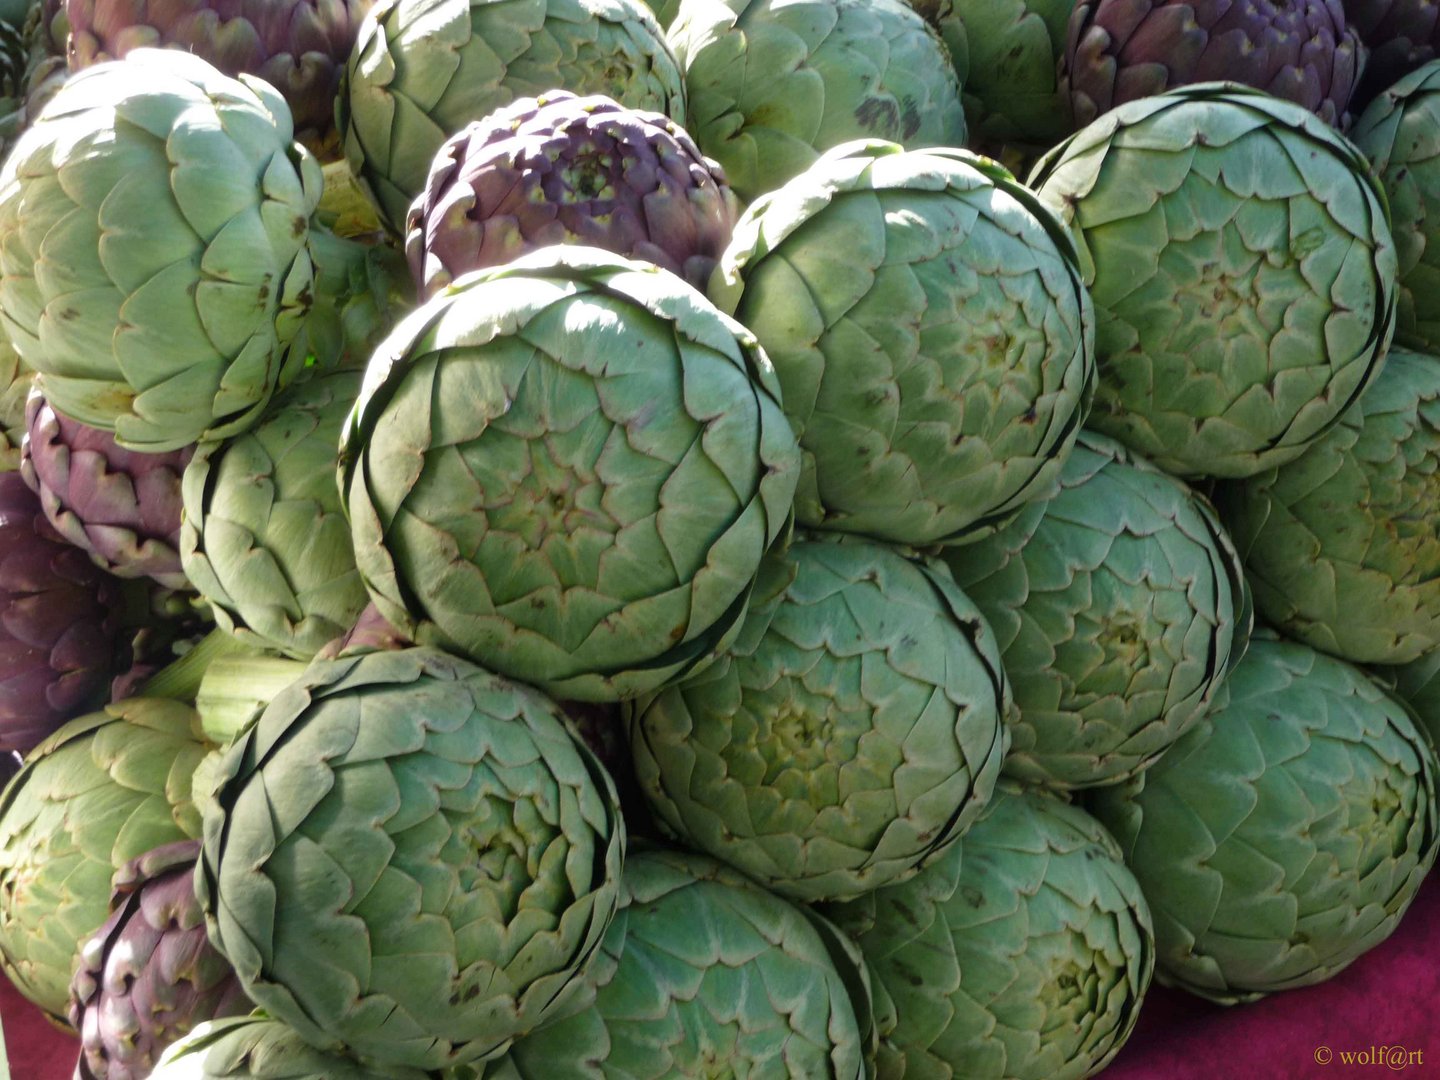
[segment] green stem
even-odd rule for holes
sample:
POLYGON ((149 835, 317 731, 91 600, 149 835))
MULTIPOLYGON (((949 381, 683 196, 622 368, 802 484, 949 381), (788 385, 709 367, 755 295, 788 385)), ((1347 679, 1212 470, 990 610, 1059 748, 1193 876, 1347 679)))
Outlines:
POLYGON ((202 727, 209 738, 220 743, 228 742, 260 715, 273 698, 298 679, 308 666, 304 661, 253 653, 223 657, 207 667, 196 697, 196 708, 200 715, 202 727))
POLYGON ((136 696, 156 697, 190 702, 194 701, 207 669, 218 659, 239 654, 254 654, 254 651, 223 630, 217 629, 211 631, 186 653, 143 682, 135 691, 136 696))

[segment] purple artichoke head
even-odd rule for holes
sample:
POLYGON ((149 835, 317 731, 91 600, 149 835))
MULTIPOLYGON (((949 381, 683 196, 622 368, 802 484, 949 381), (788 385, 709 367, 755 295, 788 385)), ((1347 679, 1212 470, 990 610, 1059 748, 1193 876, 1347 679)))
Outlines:
POLYGON ((1062 94, 1069 100, 1075 126, 1084 126, 1119 104, 1194 82, 1235 81, 1302 105, 1338 128, 1348 123, 1348 107, 1364 65, 1366 52, 1357 32, 1348 22, 1340 0, 1080 0, 1072 14, 1060 70, 1062 94))
POLYGON ((81 1036, 82 1049, 74 1080, 141 1080, 149 1075, 163 1050, 200 1023, 214 1018, 248 1014, 253 1008, 230 964, 208 941, 203 911, 194 895, 193 880, 200 842, 188 839, 158 847, 124 865, 116 875, 109 919, 82 948, 81 959, 71 986, 69 1020, 81 1036))
POLYGON ((1373 99, 1405 75, 1440 55, 1440 4, 1433 0, 1342 0, 1347 18, 1371 52, 1360 87, 1355 96, 1353 111, 1358 112, 1373 99))
POLYGON ((280 91, 292 110, 296 132, 330 132, 341 73, 357 36, 359 25, 372 0, 63 0, 70 30, 69 65, 72 72, 106 60, 123 58, 132 48, 167 47, 192 52, 231 77, 244 73, 259 76, 280 91))
POLYGON ((600 95, 582 97, 558 90, 519 100, 462 130, 443 145, 433 162, 425 188, 411 206, 406 222, 406 250, 418 289, 427 298, 466 271, 505 263, 538 247, 568 243, 589 245, 662 266, 703 290, 714 265, 729 240, 740 207, 719 165, 703 156, 689 135, 663 114, 627 108, 600 95))
POLYGON ((104 700, 117 649, 119 603, 118 583, 91 562, 85 553, 57 537, 44 519, 39 502, 17 471, 0 474, 0 750, 26 752, 65 721, 104 700))
POLYGON ((172 589, 188 589, 178 551, 182 504, 180 477, 195 447, 164 453, 146 453, 120 449, 111 434, 70 419, 54 411, 37 386, 26 403, 26 432, 20 466, 25 481, 38 495, 47 520, 62 537, 90 554, 96 564, 123 578, 147 576, 172 589))

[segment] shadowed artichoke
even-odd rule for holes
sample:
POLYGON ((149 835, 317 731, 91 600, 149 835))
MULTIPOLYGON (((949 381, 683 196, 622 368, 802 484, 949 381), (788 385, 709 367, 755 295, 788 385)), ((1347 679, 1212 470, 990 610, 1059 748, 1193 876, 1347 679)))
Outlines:
POLYGON ((418 648, 313 663, 223 752, 212 797, 204 801, 204 845, 196 885, 212 942, 229 958, 251 998, 320 1049, 348 1052, 383 1074, 396 1067, 436 1069, 500 1054, 520 1035, 579 1006, 577 997, 618 901, 625 834, 613 783, 568 728, 558 707, 536 691, 434 650, 418 648))
POLYGON ((1227 682, 1228 697, 1134 783, 1096 791, 1091 808, 1116 836, 1142 886, 1155 919, 1159 979, 1221 1003, 1252 1000, 1274 991, 1318 983, 1334 975, 1392 933, 1437 856, 1436 764, 1434 750, 1407 710, 1355 667, 1301 645, 1258 636, 1227 682))
MULTIPOLYGON (((435 1074, 390 1065, 376 1073, 353 1061, 319 1050, 305 1042, 296 1031, 282 1022, 258 1013, 251 1016, 226 1018, 202 1024, 184 1038, 172 1044, 150 1076, 154 1080, 433 1080, 435 1074)), ((457 1072, 453 1080, 467 1080, 466 1075, 457 1072)))
POLYGON ((1440 6, 1432 0, 1342 0, 1346 17, 1368 47, 1370 55, 1356 98, 1356 104, 1362 107, 1406 74, 1440 55, 1440 6))
POLYGON ((193 446, 159 455, 121 449, 110 433, 79 423, 55 412, 37 386, 27 402, 27 437, 20 467, 27 484, 38 493, 47 520, 65 540, 88 552, 97 565, 122 578, 148 576, 170 589, 189 588, 177 551, 181 516, 180 475, 193 452, 193 446))
POLYGON ((1121 0, 1080 0, 1072 14, 1060 69, 1061 94, 1068 100, 1075 127, 1082 127, 1118 105, 1188 84, 1222 80, 1243 84, 1301 105, 1335 127, 1348 125, 1347 109, 1366 59, 1359 35, 1348 23, 1340 0, 1121 0))
POLYGON ((1076 235, 1096 311, 1099 384, 1087 424, 1139 451, 1165 470, 1183 476, 1244 477, 1293 459, 1345 413, 1379 372, 1394 329, 1396 259, 1383 193, 1356 147, 1300 106, 1232 84, 1199 84, 1119 106, 1048 153, 1029 180, 1044 202, 1061 214, 1076 235))
POLYGON ((164 1049, 201 1022, 217 1017, 246 1014, 253 1010, 228 962, 208 944, 203 915, 192 886, 200 844, 188 839, 157 848, 124 865, 115 875, 110 917, 82 949, 81 962, 71 986, 69 1022, 81 1034, 82 1048, 75 1080, 145 1080, 164 1049))
POLYGON ((1435 650, 1410 663, 1398 667, 1377 669, 1379 676, 1389 685, 1393 685, 1395 695, 1407 704, 1428 733, 1433 743, 1440 747, 1440 650, 1435 650))
POLYGON ((659 113, 627 109, 608 98, 557 91, 535 98, 523 98, 464 129, 438 150, 424 190, 411 207, 406 224, 406 248, 417 289, 427 298, 468 270, 505 263, 536 248, 559 243, 585 244, 662 266, 703 291, 740 210, 719 166, 703 157, 688 135, 673 121, 659 113))
POLYGON ((1080 1080, 1101 1071, 1123 1046, 1135 1023, 1155 965, 1150 909, 1114 840, 1090 815, 1043 791, 1002 783, 978 820, 955 846, 910 881, 825 910, 858 941, 877 989, 893 1002, 894 1019, 880 1021, 880 1080, 970 1080, 989 1076, 1026 1080, 1080 1080))

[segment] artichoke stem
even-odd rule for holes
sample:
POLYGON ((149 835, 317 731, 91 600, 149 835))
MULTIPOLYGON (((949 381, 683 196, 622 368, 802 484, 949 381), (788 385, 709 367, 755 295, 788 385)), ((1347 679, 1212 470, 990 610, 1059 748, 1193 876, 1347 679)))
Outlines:
POLYGON ((308 662, 257 653, 248 649, 243 652, 223 654, 205 668, 195 701, 206 737, 222 745, 229 742, 259 716, 278 693, 296 681, 307 668, 308 662))
POLYGON ((254 650, 240 642, 224 630, 216 629, 211 631, 192 648, 139 685, 133 696, 155 697, 187 702, 195 701, 207 669, 216 659, 237 654, 254 655, 254 650))

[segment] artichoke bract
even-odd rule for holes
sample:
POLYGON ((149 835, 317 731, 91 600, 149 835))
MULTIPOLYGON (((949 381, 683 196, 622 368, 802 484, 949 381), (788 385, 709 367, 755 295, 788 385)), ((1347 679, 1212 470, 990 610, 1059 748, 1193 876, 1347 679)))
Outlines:
POLYGON ((306 234, 322 188, 320 167, 293 139, 290 112, 274 89, 250 75, 231 80, 197 57, 171 50, 137 50, 129 60, 97 65, 68 80, 21 138, 0 173, 0 321, 25 364, 45 376, 46 398, 59 413, 113 433, 126 448, 162 452, 239 431, 254 421, 282 378, 282 349, 302 324, 313 275, 306 234))
POLYGON ((168 588, 185 589, 189 584, 180 564, 178 545, 181 520, 180 477, 195 448, 189 447, 165 453, 144 453, 121 448, 110 433, 79 423, 54 411, 39 387, 33 390, 26 405, 27 432, 20 467, 27 484, 38 493, 47 521, 63 538, 87 552, 97 565, 121 578, 148 576, 168 588))
POLYGON ((1023 780, 1067 788, 1112 783, 1145 769, 1210 708, 1226 676, 1244 653, 1252 620, 1239 557, 1209 504, 1189 488, 1107 438, 1086 431, 1065 465, 1059 494, 990 538, 945 554, 957 581, 994 630, 1019 710, 1004 771, 1023 780))
POLYGON ((1358 149, 1302 107, 1232 83, 1193 85, 1120 106, 1053 149, 1036 167, 1029 184, 1072 226, 1097 314, 1098 390, 1087 424, 1141 452, 1164 470, 1183 476, 1245 477, 1293 459, 1345 413, 1379 372, 1394 329, 1397 259, 1383 193, 1358 149))
POLYGON ((447 138, 513 100, 561 89, 583 95, 604 94, 627 107, 663 113, 682 123, 685 115, 684 91, 679 68, 650 9, 640 0, 377 0, 367 18, 348 64, 337 113, 347 160, 376 203, 382 220, 392 231, 403 232, 409 204, 423 191, 435 156, 447 138))
POLYGON ((382 1071, 371 1071, 354 1061, 314 1048, 289 1026, 260 1012, 250 1016, 226 1018, 203 1023, 182 1039, 172 1043, 149 1076, 154 1080, 433 1080, 433 1074, 389 1065, 382 1071))
POLYGON ((963 145, 967 134, 956 74, 943 41, 919 14, 898 0, 684 0, 666 33, 684 72, 687 101, 687 129, 704 153, 719 162, 736 192, 747 201, 779 187, 811 166, 822 152, 854 139, 877 138, 913 147, 963 145))
POLYGON ((218 625, 245 643, 303 659, 313 656, 328 642, 350 630, 369 598, 356 566, 350 532, 335 479, 340 433, 359 393, 362 372, 344 369, 309 378, 278 396, 257 426, 226 441, 201 443, 183 476, 184 521, 179 544, 186 576, 211 604, 218 625))
POLYGON ((469 656, 486 667, 576 700, 616 700, 652 690, 708 664, 738 631, 762 557, 788 528, 800 458, 772 366, 749 333, 669 272, 589 248, 561 246, 464 277, 400 324, 376 353, 342 444, 341 479, 359 570, 384 618, 415 640, 469 656))
POLYGON ((1371 163, 1387 196, 1398 259, 1398 302, 1395 341, 1429 353, 1440 353, 1440 61, 1434 61, 1411 73, 1372 101, 1349 134, 1371 163))
POLYGON ((0 473, 19 469, 20 451, 26 428, 25 412, 28 396, 33 386, 33 373, 21 363, 19 356, 0 333, 0 473))
POLYGON ((0 751, 27 752, 62 723, 103 701, 110 678, 115 674, 121 600, 117 582, 93 565, 84 553, 50 531, 39 503, 18 472, 0 473, 0 751))
POLYGON ((200 836, 201 821, 191 798, 191 779, 206 751, 195 710, 179 702, 141 697, 122 700, 64 725, 27 757, 25 765, 0 796, 0 968, 26 997, 63 1025, 68 1012, 69 987, 86 941, 104 924, 108 913, 113 875, 129 862, 160 846, 200 836))
POLYGON ((878 1075, 882 1080, 1005 1077, 1017 1080, 1081 1080, 1103 1070, 1128 1039, 1152 977, 1156 952, 1149 907, 1114 840, 1091 815, 1051 794, 1005 782, 963 838, 916 877, 848 903, 827 906, 826 912, 858 942, 874 980, 893 1003, 894 1019, 881 1025, 878 1075))
POLYGON ((594 1062, 604 1060, 606 1073, 644 1080, 707 1076, 796 1077, 856 1080, 865 1076, 863 1030, 870 1020, 857 1018, 856 1003, 820 925, 788 901, 772 895, 732 869, 701 855, 657 849, 634 850, 626 860, 623 878, 624 903, 611 926, 595 965, 591 1006, 518 1042, 486 1080, 550 1080, 601 1075, 594 1062))
POLYGON ((1363 106, 1401 77, 1440 55, 1440 7, 1431 0, 1342 0, 1347 19, 1371 51, 1362 81, 1356 93, 1356 104, 1363 106))
POLYGON ((211 796, 204 801, 203 852, 195 883, 212 942, 230 959, 251 998, 318 1048, 349 1053, 386 1075, 392 1067, 437 1069, 499 1054, 513 1039, 572 1008, 618 902, 625 833, 612 780, 567 728, 559 707, 535 691, 435 650, 419 648, 314 663, 225 750, 211 796))
POLYGON ((1296 460, 1220 490, 1217 502, 1244 560, 1258 612, 1286 635, 1354 662, 1400 664, 1440 647, 1440 404, 1440 359, 1393 349, 1380 376, 1348 415, 1296 460))
POLYGON ((81 962, 71 986, 69 1022, 81 1035, 82 1048, 75 1080, 138 1080, 149 1075, 164 1049, 200 1023, 218 1017, 248 1014, 253 1008, 228 962, 209 945, 201 909, 194 895, 193 880, 199 841, 185 840, 162 846, 129 862, 115 874, 110 917, 82 949, 81 962))
POLYGON ((1228 697, 1135 782, 1096 791, 1090 806, 1117 838, 1150 903, 1155 922, 1158 979, 1220 1003, 1254 1000, 1268 993, 1322 982, 1392 933, 1435 859, 1437 846, 1436 763, 1433 746, 1405 708, 1357 668, 1298 644, 1258 635, 1227 682, 1228 697))
POLYGON ((652 263, 681 276, 702 291, 729 238, 740 208, 718 165, 703 157, 689 136, 664 114, 626 108, 609 98, 555 91, 536 98, 522 98, 463 129, 438 150, 423 192, 411 206, 406 222, 406 248, 417 289, 427 298, 466 271, 504 263, 537 248, 558 243, 585 244, 652 263))
POLYGON ((1394 694, 1407 704, 1436 745, 1440 747, 1440 650, 1434 650, 1407 664, 1396 667, 1379 669, 1378 673, 1382 679, 1393 685, 1394 694))
POLYGON ((659 818, 688 845, 735 865, 775 892, 800 900, 843 899, 909 877, 961 835, 989 799, 1005 753, 1010 693, 993 635, 977 611, 938 563, 909 561, 894 551, 868 542, 809 542, 793 544, 774 573, 793 578, 775 601, 754 605, 738 640, 721 660, 700 675, 632 705, 631 741, 638 781, 659 818))
POLYGON ((284 95, 298 130, 324 135, 333 127, 335 102, 341 75, 370 0, 179 0, 64 0, 70 31, 68 58, 72 71, 124 56, 137 47, 160 47, 186 51, 212 64, 225 75, 249 74, 262 78, 284 95))
POLYGON ((803 466, 795 501, 796 521, 807 527, 855 533, 904 544, 964 543, 984 535, 1014 516, 1027 502, 1054 494, 1062 463, 1080 430, 1094 386, 1094 316, 1071 239, 1052 213, 996 163, 956 148, 906 151, 895 143, 863 141, 837 147, 784 187, 759 199, 743 215, 710 286, 711 298, 753 331, 776 367, 786 412, 801 441, 803 466))
POLYGON ((1365 64, 1366 51, 1356 30, 1348 24, 1341 0, 1250 0, 1242 5, 1225 0, 1080 0, 1071 16, 1060 68, 1060 86, 1077 128, 1085 126, 1115 106, 1188 84, 1222 80, 1243 84, 1304 107, 1338 128, 1349 123, 1347 110, 1365 64))

